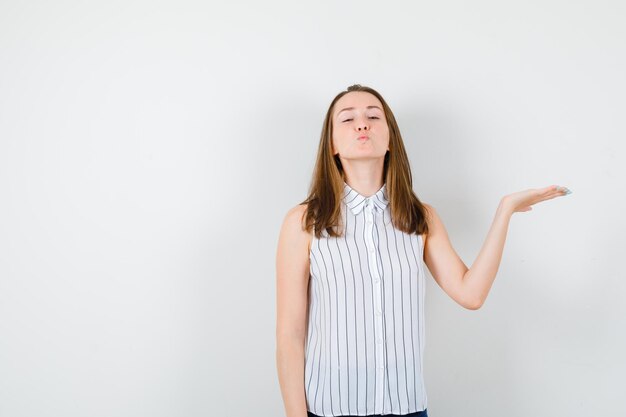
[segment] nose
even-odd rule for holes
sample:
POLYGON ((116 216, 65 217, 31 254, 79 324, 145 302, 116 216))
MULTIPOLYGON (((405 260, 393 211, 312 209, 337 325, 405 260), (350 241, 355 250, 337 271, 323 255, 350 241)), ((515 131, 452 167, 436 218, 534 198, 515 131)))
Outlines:
POLYGON ((360 131, 364 130, 368 130, 369 128, 367 121, 363 120, 357 124, 357 130, 360 131))

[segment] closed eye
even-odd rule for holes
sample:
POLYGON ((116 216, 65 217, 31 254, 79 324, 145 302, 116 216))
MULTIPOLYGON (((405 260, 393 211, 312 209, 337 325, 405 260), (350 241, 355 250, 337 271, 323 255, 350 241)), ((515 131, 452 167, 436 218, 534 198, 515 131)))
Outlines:
MULTIPOLYGON (((379 117, 373 116, 369 118, 373 119, 379 119, 379 117)), ((353 119, 347 119, 342 122, 346 122, 351 120, 353 119)))

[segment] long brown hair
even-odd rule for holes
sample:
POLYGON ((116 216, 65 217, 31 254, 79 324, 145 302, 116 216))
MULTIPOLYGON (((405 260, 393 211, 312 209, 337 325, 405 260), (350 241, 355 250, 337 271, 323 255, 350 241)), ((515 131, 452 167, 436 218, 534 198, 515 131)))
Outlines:
POLYGON ((343 95, 353 91, 367 92, 377 97, 382 104, 389 130, 389 148, 384 159, 383 177, 389 201, 392 222, 395 228, 410 234, 419 234, 428 233, 428 226, 425 218, 427 210, 414 193, 412 187, 412 176, 407 155, 399 129, 393 113, 381 95, 371 87, 354 84, 338 94, 330 104, 324 120, 312 179, 308 196, 301 204, 307 204, 305 215, 305 230, 310 233, 313 228, 316 237, 320 238, 324 229, 331 236, 338 237, 343 236, 343 229, 339 233, 334 229, 341 224, 341 205, 344 188, 344 171, 338 155, 333 155, 332 149, 333 113, 335 104, 343 95))

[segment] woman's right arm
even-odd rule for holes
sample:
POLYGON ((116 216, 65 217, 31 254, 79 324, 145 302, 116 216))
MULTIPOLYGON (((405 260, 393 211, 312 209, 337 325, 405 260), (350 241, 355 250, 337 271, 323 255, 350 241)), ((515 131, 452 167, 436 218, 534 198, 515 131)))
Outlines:
POLYGON ((287 417, 307 417, 307 411, 304 386, 304 349, 307 327, 306 321, 307 315, 309 268, 309 252, 310 234, 303 230, 301 221, 306 205, 299 205, 288 211, 284 219, 280 233, 276 258, 276 283, 277 305, 276 340, 276 362, 281 392, 287 417))

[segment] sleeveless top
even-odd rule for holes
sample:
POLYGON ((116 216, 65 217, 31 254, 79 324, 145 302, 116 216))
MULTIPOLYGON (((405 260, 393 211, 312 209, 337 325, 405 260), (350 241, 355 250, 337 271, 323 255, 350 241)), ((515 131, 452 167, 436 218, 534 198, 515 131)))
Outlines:
POLYGON ((312 237, 310 252, 310 275, 308 291, 307 332, 305 343, 305 392, 308 411, 319 416, 367 415, 374 414, 407 414, 427 409, 427 398, 423 375, 424 327, 424 294, 423 235, 407 234, 392 226, 385 183, 374 196, 366 197, 351 188, 345 181, 341 209, 346 234, 342 237, 330 237, 324 229, 321 238, 312 237))

